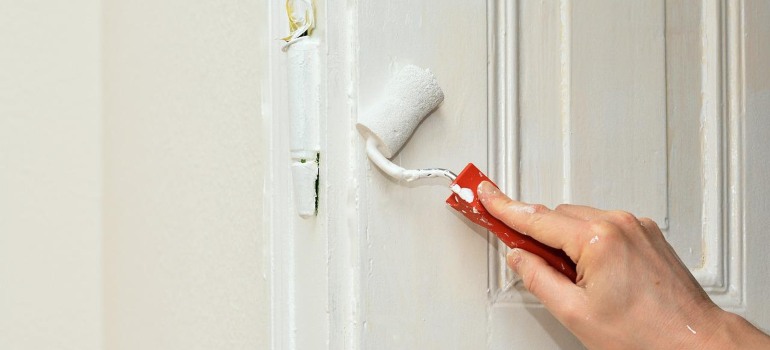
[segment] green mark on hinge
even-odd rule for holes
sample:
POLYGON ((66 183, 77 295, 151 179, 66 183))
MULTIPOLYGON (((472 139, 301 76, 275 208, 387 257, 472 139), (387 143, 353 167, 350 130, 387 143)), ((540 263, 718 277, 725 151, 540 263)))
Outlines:
POLYGON ((316 161, 317 171, 315 183, 315 213, 317 216, 319 204, 319 188, 320 166, 320 153, 317 153, 316 157, 316 161))

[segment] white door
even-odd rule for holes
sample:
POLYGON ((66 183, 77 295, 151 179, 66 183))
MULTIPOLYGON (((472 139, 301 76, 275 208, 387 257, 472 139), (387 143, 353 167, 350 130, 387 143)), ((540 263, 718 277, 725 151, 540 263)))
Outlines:
MULTIPOLYGON (((406 167, 446 167, 458 171, 473 161, 512 196, 552 206, 566 201, 611 209, 625 209, 656 220, 688 266, 718 305, 746 316, 764 329, 770 328, 770 307, 762 296, 770 281, 766 268, 770 237, 763 228, 770 224, 770 184, 765 179, 770 170, 770 24, 770 4, 760 1, 611 1, 401 0, 397 1, 318 1, 316 38, 321 41, 321 148, 318 216, 302 220, 294 211, 289 166, 286 73, 286 58, 276 41, 272 64, 272 145, 270 177, 273 341, 276 348, 348 348, 415 349, 419 348, 496 349, 582 348, 579 342, 526 293, 504 265, 502 245, 443 204, 449 190, 440 181, 399 185, 369 164, 354 126, 358 113, 375 103, 388 77, 403 65, 412 64, 432 69, 445 93, 445 102, 423 123, 394 161, 406 167)), ((287 34, 284 5, 277 1, 271 9, 273 39, 287 34)))

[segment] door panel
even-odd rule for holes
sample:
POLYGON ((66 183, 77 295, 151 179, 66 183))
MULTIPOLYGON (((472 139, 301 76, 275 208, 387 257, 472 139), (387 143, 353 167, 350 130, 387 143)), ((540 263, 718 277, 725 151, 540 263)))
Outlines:
POLYGON ((564 202, 597 204, 610 209, 623 209, 648 217, 665 226, 667 214, 666 167, 666 129, 665 10, 663 1, 623 2, 608 0, 576 1, 561 8, 566 19, 562 24, 562 55, 569 57, 563 59, 562 88, 566 90, 562 97, 562 134, 565 153, 564 202))

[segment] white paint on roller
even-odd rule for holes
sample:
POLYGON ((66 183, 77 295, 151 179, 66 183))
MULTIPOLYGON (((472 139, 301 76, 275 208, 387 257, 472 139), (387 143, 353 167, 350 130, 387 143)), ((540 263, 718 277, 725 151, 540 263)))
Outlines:
POLYGON ((469 203, 473 202, 474 198, 474 194, 472 190, 467 188, 463 188, 458 185, 459 184, 455 184, 451 186, 452 191, 457 194, 460 198, 469 203))
POLYGON ((393 163, 381 153, 378 147, 377 148, 378 142, 372 137, 368 137, 366 147, 368 158, 384 172, 395 179, 410 182, 421 178, 440 177, 444 177, 452 181, 456 180, 456 175, 449 170, 437 168, 427 169, 406 169, 393 163))
POLYGON ((357 125, 358 130, 366 139, 367 154, 370 160, 388 175, 398 180, 413 181, 421 178, 438 177, 444 177, 453 182, 457 175, 446 169, 405 169, 393 163, 389 159, 400 150, 422 120, 443 101, 444 95, 432 73, 428 70, 411 65, 407 65, 387 84, 385 91, 385 97, 367 113, 365 113, 357 125))
POLYGON ((412 65, 407 65, 396 74, 387 84, 381 102, 362 115, 357 126, 360 133, 366 138, 376 140, 379 151, 387 158, 392 158, 403 146, 422 120, 443 101, 444 95, 433 74, 428 70, 412 65))

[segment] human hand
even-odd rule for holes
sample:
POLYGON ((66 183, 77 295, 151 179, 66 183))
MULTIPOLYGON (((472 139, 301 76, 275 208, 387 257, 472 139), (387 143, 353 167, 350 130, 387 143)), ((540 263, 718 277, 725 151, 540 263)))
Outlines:
POLYGON ((630 213, 619 211, 605 211, 585 206, 560 205, 553 211, 542 205, 531 205, 509 199, 489 182, 482 182, 477 191, 481 202, 491 214, 513 229, 530 236, 547 245, 564 250, 577 266, 578 277, 575 285, 538 256, 520 249, 513 249, 507 256, 508 265, 522 278, 525 287, 543 303, 545 307, 587 347, 593 349, 623 349, 724 348, 768 346, 770 339, 740 317, 722 310, 712 302, 666 241, 656 223, 647 218, 637 218, 630 213))

